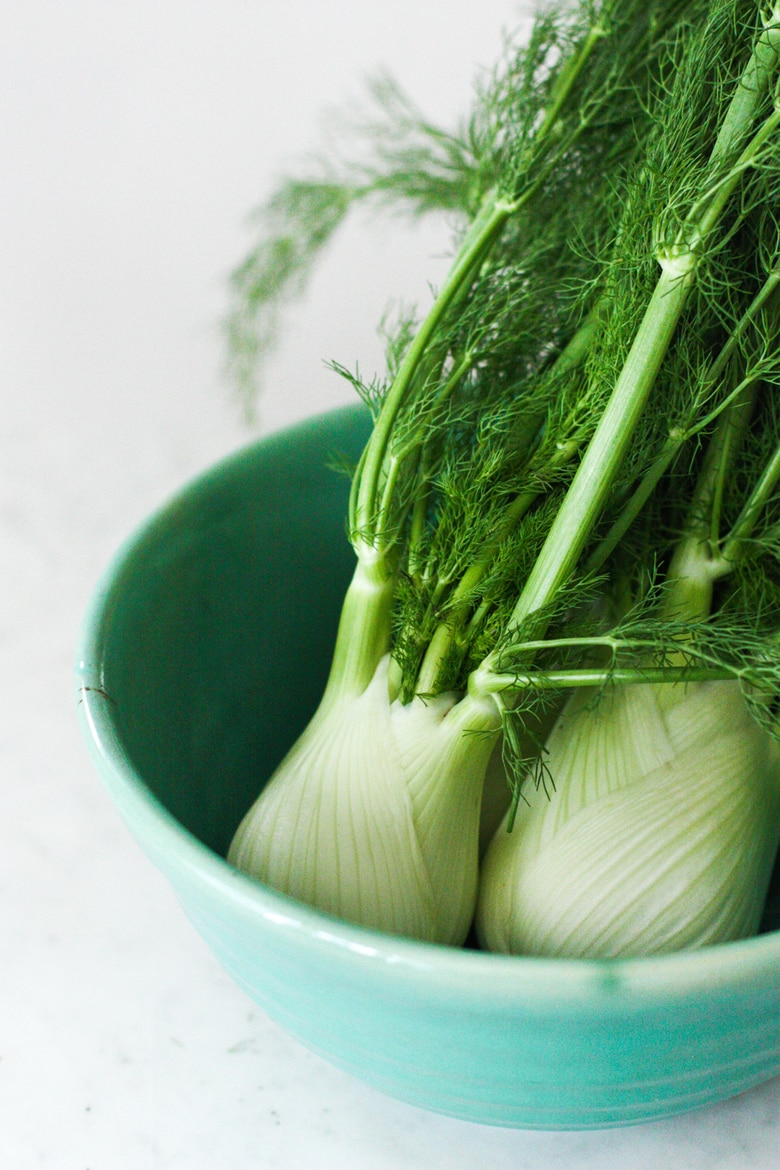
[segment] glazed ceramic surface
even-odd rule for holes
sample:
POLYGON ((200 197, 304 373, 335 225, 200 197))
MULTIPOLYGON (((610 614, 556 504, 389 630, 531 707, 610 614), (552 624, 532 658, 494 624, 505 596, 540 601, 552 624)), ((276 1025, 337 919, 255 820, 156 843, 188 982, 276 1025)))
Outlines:
POLYGON ((188 487, 132 538, 108 570, 85 621, 77 667, 78 711, 95 764, 130 829, 173 885, 186 912, 229 972, 274 1019, 327 1059, 398 1098, 465 1119, 516 1127, 579 1128, 621 1125, 679 1112, 731 1095, 780 1072, 780 933, 773 930, 746 942, 662 958, 605 962, 540 960, 497 956, 405 941, 344 924, 251 881, 228 866, 223 857, 240 818, 314 710, 325 678, 340 604, 353 564, 345 533, 346 480, 327 468, 334 456, 356 457, 367 430, 363 412, 349 409, 323 416, 243 450, 188 487))

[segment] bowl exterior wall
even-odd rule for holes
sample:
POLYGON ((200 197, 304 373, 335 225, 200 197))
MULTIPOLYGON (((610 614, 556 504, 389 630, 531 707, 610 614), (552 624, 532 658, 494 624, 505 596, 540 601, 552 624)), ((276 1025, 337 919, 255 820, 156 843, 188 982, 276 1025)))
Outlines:
POLYGON ((728 989, 706 1001, 633 995, 606 973, 602 982, 596 976, 583 998, 541 1008, 534 996, 492 1000, 480 994, 470 1006, 461 986, 454 993, 426 977, 425 964, 399 981, 395 965, 340 949, 329 940, 291 937, 292 932, 243 929, 234 934, 235 917, 207 898, 193 898, 192 888, 180 894, 191 919, 230 973, 268 1014, 315 1052, 389 1094, 420 1106, 479 1123, 532 1128, 598 1128, 642 1122, 693 1109, 735 1094, 779 1072, 778 1029, 780 998, 776 984, 738 997, 728 989))

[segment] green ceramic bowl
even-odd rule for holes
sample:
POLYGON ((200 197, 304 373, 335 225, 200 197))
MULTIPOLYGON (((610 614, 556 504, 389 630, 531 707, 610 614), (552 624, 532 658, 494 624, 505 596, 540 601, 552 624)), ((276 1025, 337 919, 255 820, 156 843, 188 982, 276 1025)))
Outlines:
POLYGON ((623 1125, 684 1111, 734 1094, 780 1072, 780 931, 747 941, 669 957, 627 961, 557 961, 507 957, 404 941, 345 924, 253 882, 229 867, 223 857, 240 818, 314 709, 325 677, 341 597, 352 568, 344 527, 347 482, 325 466, 334 453, 355 457, 367 430, 362 411, 347 408, 262 441, 226 461, 185 489, 134 536, 108 570, 85 621, 77 669, 78 710, 95 764, 133 835, 170 881, 190 918, 236 981, 281 1025, 320 1055, 394 1096, 459 1118, 514 1127, 577 1128, 623 1125))

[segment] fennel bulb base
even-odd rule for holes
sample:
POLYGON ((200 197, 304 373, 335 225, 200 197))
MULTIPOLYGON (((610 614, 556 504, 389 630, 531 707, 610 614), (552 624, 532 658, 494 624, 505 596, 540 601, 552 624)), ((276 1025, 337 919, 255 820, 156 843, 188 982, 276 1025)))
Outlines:
POLYGON ((751 716, 737 683, 715 682, 676 687, 639 684, 614 688, 593 707, 581 693, 570 702, 548 741, 547 765, 555 790, 549 795, 524 786, 528 807, 521 805, 512 834, 499 828, 484 861, 476 927, 481 943, 491 950, 548 957, 603 958, 646 956, 745 938, 757 932, 780 836, 780 760, 776 745, 751 716))
POLYGON ((461 945, 469 932, 476 900, 480 803, 485 770, 495 742, 495 707, 447 694, 405 705, 389 698, 388 678, 389 656, 384 657, 367 688, 361 694, 326 694, 315 716, 239 826, 227 857, 230 863, 269 886, 338 917, 389 933, 432 942, 461 945))

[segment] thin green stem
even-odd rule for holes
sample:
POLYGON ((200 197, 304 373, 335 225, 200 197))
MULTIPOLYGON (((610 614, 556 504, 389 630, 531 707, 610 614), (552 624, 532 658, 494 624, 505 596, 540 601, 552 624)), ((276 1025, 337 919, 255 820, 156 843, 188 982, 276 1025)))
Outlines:
POLYGON ((501 233, 506 222, 516 209, 516 203, 491 194, 467 235, 455 261, 435 302, 408 350, 386 398, 367 446, 356 492, 353 529, 364 542, 373 544, 381 534, 377 528, 377 506, 385 464, 385 459, 396 418, 410 391, 414 377, 432 339, 466 280, 473 275, 476 266, 484 259, 501 233))
MULTIPOLYGON (((693 232, 686 240, 686 246, 694 250, 699 248, 717 224, 724 209, 745 172, 756 164, 759 160, 762 148, 780 127, 780 109, 774 109, 764 122, 745 148, 730 171, 716 186, 710 197, 706 208, 695 223, 693 232)), ((777 42, 780 46, 780 35, 777 42)))
POLYGON ((622 462, 686 301, 692 280, 692 267, 682 272, 674 265, 664 267, 616 385, 512 614, 509 624, 516 626, 547 605, 574 569, 622 462))
POLYGON ((706 620, 711 610, 716 576, 712 552, 713 543, 717 544, 718 508, 718 485, 724 473, 724 467, 734 455, 733 435, 747 423, 753 396, 746 403, 739 399, 720 419, 718 426, 710 440, 694 492, 685 531, 676 546, 667 572, 663 614, 670 619, 694 623, 706 620))
POLYGON ((410 575, 416 578, 423 564, 423 544, 428 525, 428 518, 432 495, 430 451, 426 443, 421 451, 419 471, 419 483, 412 510, 407 558, 407 568, 410 575))
POLYGON ((675 437, 669 437, 661 453, 654 461, 631 496, 620 515, 614 522, 605 536, 594 549, 585 563, 585 571, 589 576, 598 573, 630 528, 652 495, 662 477, 676 458, 684 443, 675 437))
POLYGON ((607 649, 612 653, 628 650, 633 652, 653 646, 655 642, 649 639, 620 637, 613 633, 606 634, 520 640, 512 646, 513 653, 533 653, 555 649, 607 649))
POLYGON ((674 463, 687 442, 695 435, 706 429, 745 387, 745 382, 737 387, 705 417, 696 419, 702 404, 712 392, 748 328, 780 284, 780 272, 773 270, 731 333, 696 390, 695 399, 691 407, 687 422, 674 428, 659 454, 644 475, 619 515, 605 535, 589 556, 585 566, 586 573, 594 574, 599 571, 620 542, 648 501, 663 476, 674 463))
POLYGON ((607 27, 607 20, 616 0, 605 0, 599 17, 590 28, 578 51, 566 61, 556 82, 550 102, 545 110, 520 170, 520 175, 525 178, 533 173, 533 181, 522 190, 523 203, 538 191, 561 159, 583 133, 598 112, 599 104, 595 102, 588 116, 580 106, 576 113, 576 121, 568 134, 562 133, 562 121, 565 109, 571 99, 577 82, 587 70, 591 58, 599 42, 611 35, 607 27), (556 147, 545 158, 546 144, 550 139, 556 147))
POLYGON ((739 677, 739 670, 719 665, 700 667, 673 666, 669 667, 593 668, 564 669, 547 671, 521 671, 510 673, 486 672, 475 677, 474 689, 476 694, 514 694, 523 690, 556 690, 589 687, 602 687, 609 684, 667 684, 671 685, 732 679, 739 677))
POLYGON ((604 4, 599 18, 590 29, 579 51, 568 59, 558 78, 551 101, 545 112, 534 141, 535 146, 544 142, 547 137, 555 131, 564 108, 570 97, 575 84, 587 67, 590 58, 598 43, 608 35, 605 18, 609 18, 609 13, 614 4, 614 0, 604 4))
POLYGON ((697 421, 696 425, 690 427, 686 433, 686 440, 708 430, 715 423, 724 416, 742 399, 743 395, 752 391, 761 380, 762 371, 760 363, 740 381, 729 392, 715 408, 697 421))
POLYGON ((723 543, 721 551, 721 559, 725 566, 732 567, 738 561, 744 550, 744 544, 751 536, 762 510, 775 493, 780 479, 780 444, 776 449, 754 487, 740 514, 723 543))
POLYGON ((754 47, 723 120, 710 156, 709 165, 713 172, 721 171, 716 180, 692 206, 686 219, 686 225, 693 230, 689 235, 683 228, 683 238, 680 242, 685 249, 696 249, 716 225, 744 171, 754 165, 764 144, 780 125, 780 111, 775 107, 732 164, 732 159, 743 143, 747 132, 760 112, 775 77, 780 59, 780 10, 776 5, 754 47))
POLYGON ((393 530, 395 495, 399 479, 404 466, 405 457, 401 454, 391 454, 387 463, 387 469, 381 495, 381 500, 378 513, 377 530, 383 537, 383 546, 393 542, 396 534, 393 530))
MULTIPOLYGON (((497 528, 459 580, 448 601, 446 619, 438 625, 428 646, 419 671, 416 689, 423 694, 437 693, 442 666, 461 636, 465 620, 473 603, 474 593, 488 573, 501 546, 515 529, 539 496, 540 488, 522 492, 509 503, 497 528)), ((562 375, 581 366, 585 361, 591 347, 597 326, 597 310, 593 310, 587 317, 555 360, 552 371, 555 375, 562 375)), ((553 471, 575 456, 577 448, 566 445, 553 456, 553 471)), ((481 622, 486 615, 488 607, 479 605, 470 622, 481 622)), ((533 428, 540 426, 544 419, 540 417, 533 428)), ((470 623, 471 633, 477 627, 470 623)))
MULTIPOLYGON (((473 350, 467 350, 454 368, 446 374, 446 380, 443 386, 435 395, 431 403, 431 408, 442 407, 453 395, 458 386, 474 364, 475 355, 473 350)), ((424 445, 425 426, 421 424, 394 453, 392 457, 402 460, 417 454, 424 445)))
POLYGON ((741 393, 725 416, 723 440, 713 477, 713 486, 710 510, 709 535, 710 547, 713 552, 718 546, 720 539, 720 533, 724 496, 727 478, 732 469, 737 452, 748 428, 755 404, 757 387, 757 381, 752 381, 745 384, 741 393))
POLYGON ((711 166, 718 167, 727 162, 744 138, 745 127, 753 121, 765 99, 777 67, 780 54, 780 6, 775 4, 756 43, 722 123, 710 159, 711 166))

